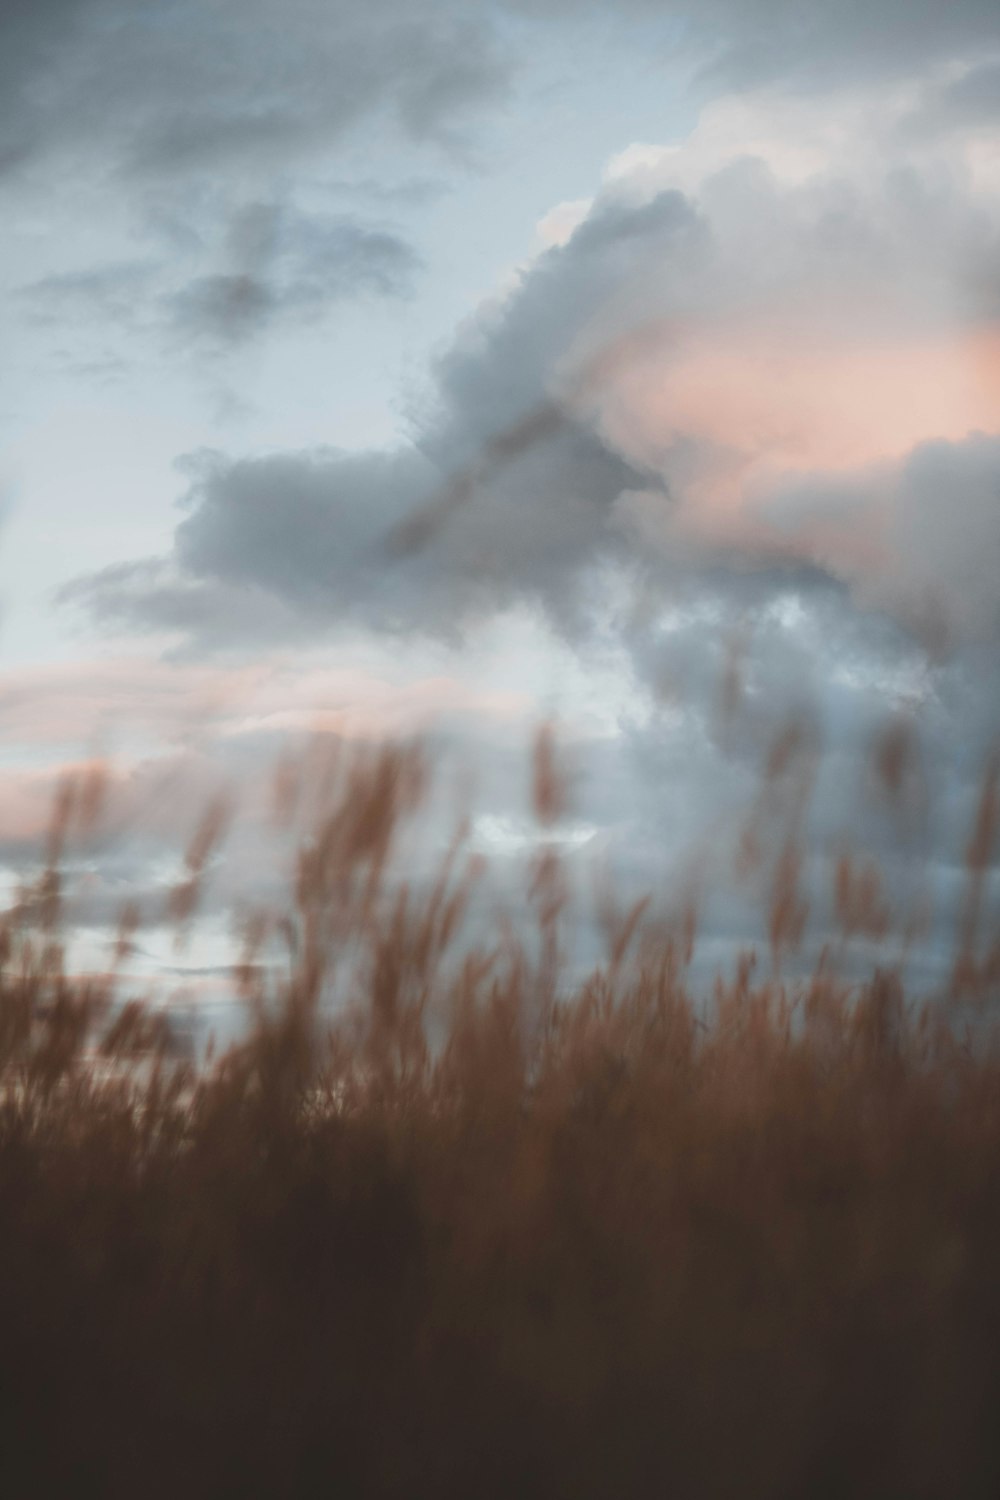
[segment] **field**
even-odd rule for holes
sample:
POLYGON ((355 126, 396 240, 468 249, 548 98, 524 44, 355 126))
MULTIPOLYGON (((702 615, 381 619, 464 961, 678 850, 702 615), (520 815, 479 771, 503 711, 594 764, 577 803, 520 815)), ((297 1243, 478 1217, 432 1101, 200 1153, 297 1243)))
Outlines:
MULTIPOLYGON (((414 749, 374 751, 329 777, 284 908, 249 921, 233 988, 249 1019, 241 1044, 197 1065, 179 1051, 161 1012, 121 1000, 119 977, 67 973, 59 859, 75 824, 97 816, 97 786, 67 785, 40 874, 5 917, 0 940, 0 1494, 22 1496, 629 1497, 993 1497, 1000 1492, 1000 1054, 990 1016, 1000 983, 1000 945, 985 927, 984 888, 997 826, 996 771, 988 769, 967 852, 967 890, 949 983, 918 1005, 892 965, 849 983, 828 953, 808 976, 784 979, 777 959, 801 929, 795 842, 780 843, 767 879, 760 951, 718 979, 711 997, 693 995, 687 974, 696 923, 655 921, 650 907, 602 908, 607 957, 584 979, 566 977, 564 871, 544 832, 559 814, 561 787, 552 738, 540 736, 533 770, 540 842, 521 918, 472 943, 462 921, 478 872, 457 843, 435 883, 407 889, 394 874, 395 834, 423 793, 425 767, 414 749), (350 999, 331 1015, 332 989, 350 999)), ((880 926, 878 874, 842 860, 835 877, 844 936, 880 926)), ((190 849, 171 915, 190 921, 217 829, 209 817, 190 849)), ((286 767, 281 796, 294 801, 304 790, 286 767)), ((787 746, 776 745, 768 775, 779 779, 787 746)), ((118 952, 125 965, 132 933, 126 912, 118 952)))

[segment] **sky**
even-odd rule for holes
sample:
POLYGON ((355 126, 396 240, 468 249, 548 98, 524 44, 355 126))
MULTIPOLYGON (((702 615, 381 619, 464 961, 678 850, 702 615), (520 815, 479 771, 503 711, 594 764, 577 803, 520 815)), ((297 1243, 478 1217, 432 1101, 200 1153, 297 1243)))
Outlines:
POLYGON ((80 919, 96 955, 124 898, 140 900, 149 971, 189 979, 225 962, 232 901, 271 898, 279 867, 265 857, 261 786, 289 736, 428 737, 442 784, 430 825, 439 843, 463 796, 473 808, 473 842, 511 873, 532 853, 525 759, 538 723, 552 720, 572 771, 573 808, 554 836, 573 867, 611 867, 624 890, 703 891, 703 933, 712 962, 727 963, 761 924, 733 875, 777 735, 792 734, 795 750, 771 790, 786 831, 807 783, 813 796, 800 828, 815 943, 830 929, 830 860, 858 839, 884 863, 899 924, 926 898, 934 912, 911 961, 928 977, 941 969, 984 769, 1000 735, 1000 14, 992 0, 797 0, 371 0, 0 0, 0 867, 9 889, 30 865, 65 768, 109 756, 116 805, 110 832, 77 851, 80 919), (217 870, 211 917, 196 949, 178 956, 160 928, 179 843, 225 784, 246 798, 239 856, 217 870), (891 798, 877 797, 878 747, 888 735, 908 747, 891 798))

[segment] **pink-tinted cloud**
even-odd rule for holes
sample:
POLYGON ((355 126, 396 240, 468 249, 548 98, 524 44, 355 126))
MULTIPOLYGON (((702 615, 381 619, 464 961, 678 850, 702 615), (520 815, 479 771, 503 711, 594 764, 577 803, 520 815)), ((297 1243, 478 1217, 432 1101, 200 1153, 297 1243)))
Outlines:
POLYGON ((924 159, 901 148, 893 124, 906 104, 905 93, 880 110, 872 99, 832 121, 803 103, 785 106, 802 127, 786 150, 767 99, 715 109, 682 147, 632 149, 615 163, 589 225, 683 187, 698 211, 703 232, 679 248, 677 238, 652 236, 584 327, 560 368, 562 398, 629 461, 662 481, 624 493, 614 510, 625 535, 674 558, 709 553, 745 561, 805 561, 848 581, 865 597, 913 615, 916 597, 930 598, 958 631, 995 628, 990 577, 1000 526, 1000 469, 992 480, 993 448, 974 445, 1000 433, 1000 322, 996 265, 1000 236, 1000 182, 972 171, 964 139, 949 138, 924 159), (922 478, 925 453, 935 446, 970 452, 947 461, 949 490, 936 502, 952 519, 939 538, 922 478))
MULTIPOLYGON (((761 321, 738 327, 693 333, 659 359, 651 356, 619 374, 603 405, 607 430, 622 447, 663 468, 677 502, 669 511, 671 534, 746 546, 779 545, 779 535, 764 520, 768 501, 795 476, 841 476, 896 463, 917 446, 928 441, 962 441, 970 432, 995 430, 1000 412, 1000 332, 989 330, 908 341, 867 343, 862 335, 820 343, 761 321)), ((876 485, 867 522, 872 530, 867 541, 857 535, 859 514, 848 513, 844 548, 878 554, 874 533, 885 517, 876 485)), ((837 528, 831 517, 823 531, 827 547, 835 539, 837 528)), ((804 531, 801 540, 807 552, 814 548, 804 531)))
POLYGON ((43 754, 57 747, 81 748, 91 744, 112 750, 121 742, 194 746, 222 736, 322 728, 364 738, 419 731, 449 716, 519 719, 530 707, 527 694, 484 688, 459 675, 436 673, 406 678, 384 663, 382 671, 361 667, 328 667, 315 660, 271 655, 250 666, 192 665, 135 657, 17 668, 0 676, 0 746, 43 754))

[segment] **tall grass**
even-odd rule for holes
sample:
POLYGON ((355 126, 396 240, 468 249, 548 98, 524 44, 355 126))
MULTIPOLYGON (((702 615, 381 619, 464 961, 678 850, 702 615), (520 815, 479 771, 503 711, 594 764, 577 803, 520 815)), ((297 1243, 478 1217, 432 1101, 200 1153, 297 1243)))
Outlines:
MULTIPOLYGON (((541 843, 521 925, 498 926, 487 945, 461 935, 476 872, 458 841, 431 887, 405 888, 394 865, 397 835, 424 792, 425 767, 414 749, 386 749, 310 781, 291 763, 280 777, 283 813, 305 807, 308 827, 285 910, 249 917, 233 986, 251 1021, 243 1041, 203 1067, 177 1055, 165 1020, 141 1004, 120 1005, 115 971, 96 980, 66 973, 59 863, 66 836, 99 813, 99 782, 69 785, 56 813, 44 872, 6 917, 0 938, 0 1492, 5 1496, 643 1497, 995 1497, 1000 1490, 1000 1055, 986 1017, 1000 969, 985 923, 983 887, 997 820, 995 771, 989 771, 969 851, 969 892, 949 995, 917 1008, 892 969, 850 986, 826 958, 808 979, 786 984, 748 955, 703 1005, 685 980, 693 930, 658 926, 647 907, 602 906, 607 958, 583 980, 569 984, 563 942, 565 876, 552 845, 541 843), (952 1000, 976 998, 982 1019, 972 1032, 956 1023, 952 1000)), ((778 842, 765 925, 775 952, 800 935, 797 844, 791 833, 778 842)), ((837 871, 837 907, 846 935, 880 927, 878 874, 847 859, 837 871)), ((194 839, 170 910, 189 921, 225 809, 214 807, 194 839)), ((535 806, 542 828, 560 814, 561 785, 550 738, 536 749, 535 806)), ((124 912, 118 958, 124 962, 136 914, 124 912)), ((775 746, 772 780, 793 747, 775 746)))

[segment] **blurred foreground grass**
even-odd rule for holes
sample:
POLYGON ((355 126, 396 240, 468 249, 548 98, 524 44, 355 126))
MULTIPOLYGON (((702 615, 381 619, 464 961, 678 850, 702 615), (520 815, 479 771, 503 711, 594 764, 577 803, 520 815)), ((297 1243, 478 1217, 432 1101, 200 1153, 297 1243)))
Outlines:
MULTIPOLYGON (((473 873, 456 848, 433 888, 416 893, 390 881, 396 830, 422 795, 423 766, 413 750, 383 750, 325 782, 285 911, 249 920, 235 986, 252 1022, 244 1042, 204 1068, 177 1055, 162 1017, 115 1000, 116 982, 65 973, 58 853, 71 819, 91 817, 93 787, 68 787, 41 878, 4 920, 0 943, 0 1493, 6 1496, 632 1497, 993 1497, 1000 1493, 1000 1052, 986 1018, 1000 968, 973 910, 996 830, 996 780, 988 777, 969 853, 970 930, 961 934, 952 990, 976 997, 982 1019, 972 1030, 956 1024, 951 994, 918 1010, 888 969, 850 988, 827 962, 800 984, 760 978, 749 956, 704 1009, 684 987, 690 933, 657 929, 643 908, 605 911, 607 960, 569 994, 561 972, 562 870, 543 843, 526 896, 524 933, 499 929, 490 948, 457 942, 473 873), (323 1000, 345 965, 352 1002, 331 1020, 323 1000), (256 960, 280 941, 287 956, 280 974, 256 960)), ((779 851, 768 927, 773 946, 796 930, 795 851, 779 851)), ((171 915, 187 921, 220 819, 214 812, 193 842, 171 915)), ((845 929, 874 924, 879 892, 842 865, 837 896, 845 929)), ((544 735, 535 761, 535 808, 543 824, 558 813, 559 779, 544 735)), ((303 789, 286 766, 281 795, 293 801, 303 789)))

